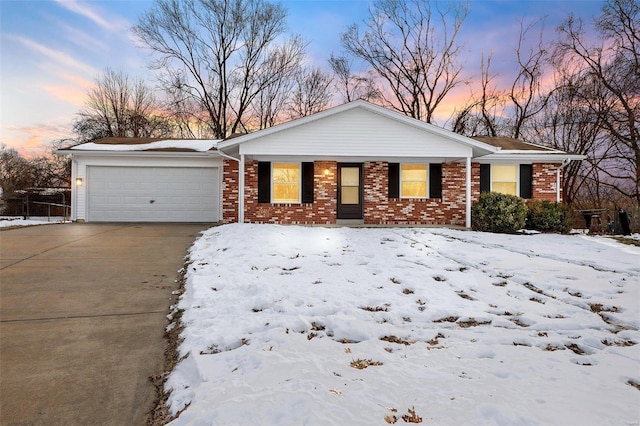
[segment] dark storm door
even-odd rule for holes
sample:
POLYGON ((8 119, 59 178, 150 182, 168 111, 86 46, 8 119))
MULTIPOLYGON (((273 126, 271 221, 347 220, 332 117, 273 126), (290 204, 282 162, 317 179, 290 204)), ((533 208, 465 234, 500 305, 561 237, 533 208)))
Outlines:
POLYGON ((338 163, 338 188, 337 219, 363 219, 363 173, 362 164, 342 163, 338 163))

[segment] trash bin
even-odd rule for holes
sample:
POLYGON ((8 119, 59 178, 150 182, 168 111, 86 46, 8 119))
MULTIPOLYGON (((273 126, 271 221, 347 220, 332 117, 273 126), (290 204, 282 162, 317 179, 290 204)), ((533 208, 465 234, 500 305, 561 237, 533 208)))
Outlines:
POLYGON ((627 212, 623 209, 619 209, 619 218, 623 236, 624 235, 629 235, 631 234, 629 220, 627 212))

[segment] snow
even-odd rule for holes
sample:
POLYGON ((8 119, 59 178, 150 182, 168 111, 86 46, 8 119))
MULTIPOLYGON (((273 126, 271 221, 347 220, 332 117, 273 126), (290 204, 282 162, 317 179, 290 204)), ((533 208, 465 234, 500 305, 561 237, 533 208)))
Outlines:
POLYGON ((61 218, 55 218, 51 217, 49 221, 46 217, 42 218, 23 219, 14 217, 0 217, 0 228, 9 227, 20 227, 38 225, 52 224, 57 223, 64 223, 64 220, 61 218))
POLYGON ((109 151, 141 151, 159 149, 171 149, 175 148, 186 149, 190 149, 196 151, 204 152, 216 147, 219 140, 188 140, 165 140, 152 142, 144 144, 105 144, 87 143, 75 146, 70 149, 75 150, 109 151))
POLYGON ((640 413, 640 248, 602 238, 542 234, 530 235, 504 235, 431 228, 333 228, 236 224, 212 228, 204 233, 191 248, 184 293, 177 305, 185 327, 179 349, 182 359, 166 381, 171 414, 181 412, 174 425, 232 424, 237 425, 344 425, 404 424, 412 413, 426 424, 451 425, 638 424, 640 413), (370 362, 364 370, 351 366, 370 362))

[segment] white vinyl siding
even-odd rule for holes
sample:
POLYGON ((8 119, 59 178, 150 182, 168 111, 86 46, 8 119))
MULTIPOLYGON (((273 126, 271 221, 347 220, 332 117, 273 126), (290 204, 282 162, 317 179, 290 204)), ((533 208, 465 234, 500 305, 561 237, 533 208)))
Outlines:
POLYGON ((472 154, 472 148, 457 141, 401 122, 370 111, 356 108, 348 111, 309 122, 302 126, 294 127, 253 140, 246 141, 240 145, 240 154, 252 156, 272 156, 285 158, 294 154, 298 156, 312 156, 316 158, 353 157, 365 156, 369 158, 387 158, 391 153, 396 157, 434 157, 463 158, 472 154))

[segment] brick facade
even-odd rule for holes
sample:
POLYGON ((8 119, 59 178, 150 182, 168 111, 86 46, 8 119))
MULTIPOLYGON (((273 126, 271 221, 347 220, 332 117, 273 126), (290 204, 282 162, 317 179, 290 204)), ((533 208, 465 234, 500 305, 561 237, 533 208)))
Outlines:
MULTIPOLYGON (((412 199, 388 198, 388 162, 382 161, 364 162, 363 168, 364 182, 364 224, 404 224, 465 225, 466 214, 465 187, 466 176, 464 163, 442 163, 442 198, 412 199)), ((328 224, 336 224, 337 196, 337 163, 333 161, 314 161, 314 203, 280 204, 258 203, 258 161, 250 161, 245 164, 245 223, 328 224)), ((238 163, 224 159, 223 204, 223 219, 224 223, 237 222, 238 184, 238 163)), ((556 201, 556 164, 536 163, 533 167, 533 199, 556 201)), ((471 177, 472 183, 471 193, 473 202, 478 199, 480 192, 480 164, 472 163, 471 177)))
POLYGON ((223 159, 223 174, 222 189, 221 193, 223 210, 222 215, 222 219, 223 223, 234 223, 238 222, 239 183, 238 178, 239 162, 228 159, 223 159))
POLYGON ((258 161, 253 161, 245 163, 245 223, 276 223, 299 224, 332 224, 336 222, 337 195, 337 162, 318 161, 314 162, 314 202, 298 204, 280 204, 258 203, 258 161), (329 175, 325 175, 325 170, 329 171, 329 175))
POLYGON ((388 198, 388 162, 364 162, 364 224, 442 224, 465 225, 465 165, 458 163, 443 163, 442 168, 442 199, 427 198, 423 199, 416 199, 388 198))
POLYGON ((548 200, 546 201, 556 202, 557 169, 559 165, 550 163, 533 163, 533 179, 532 190, 533 188, 532 198, 536 200, 548 200))

